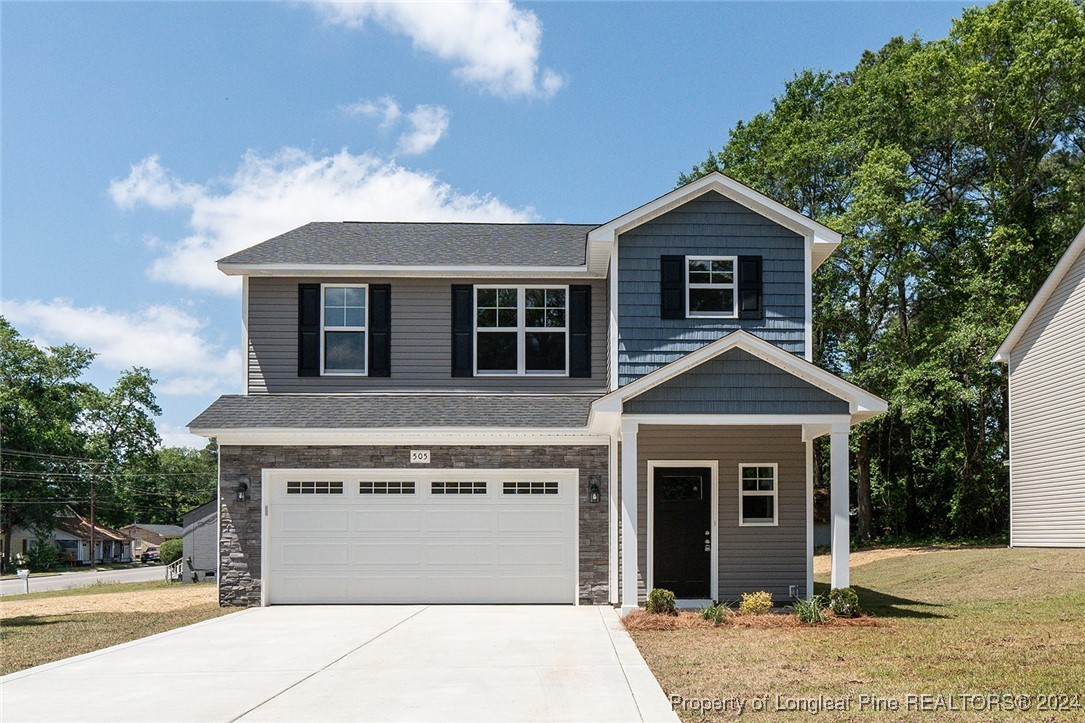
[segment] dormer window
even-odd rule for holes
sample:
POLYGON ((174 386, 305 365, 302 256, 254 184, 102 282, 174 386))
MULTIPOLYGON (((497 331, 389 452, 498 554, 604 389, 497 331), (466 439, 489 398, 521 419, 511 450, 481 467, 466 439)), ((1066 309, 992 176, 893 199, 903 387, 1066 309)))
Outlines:
POLYGON ((733 318, 737 317, 736 306, 736 271, 737 257, 729 256, 710 256, 697 257, 691 256, 686 258, 686 317, 733 318))

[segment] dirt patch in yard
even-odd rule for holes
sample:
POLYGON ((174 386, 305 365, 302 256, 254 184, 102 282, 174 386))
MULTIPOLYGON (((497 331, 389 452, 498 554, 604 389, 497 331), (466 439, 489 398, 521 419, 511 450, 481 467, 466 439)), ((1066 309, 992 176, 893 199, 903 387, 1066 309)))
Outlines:
MULTIPOLYGON (((927 554, 950 548, 930 546, 932 547, 908 547, 875 549, 850 552, 849 560, 851 569, 867 564, 883 560, 906 556, 927 554)), ((828 574, 831 570, 831 557, 828 553, 814 556, 814 574, 828 574)))
POLYGON ((87 595, 49 597, 25 600, 11 597, 0 602, 0 619, 34 616, 46 616, 110 612, 124 613, 139 612, 167 612, 217 602, 216 585, 198 585, 180 584, 167 588, 87 595))

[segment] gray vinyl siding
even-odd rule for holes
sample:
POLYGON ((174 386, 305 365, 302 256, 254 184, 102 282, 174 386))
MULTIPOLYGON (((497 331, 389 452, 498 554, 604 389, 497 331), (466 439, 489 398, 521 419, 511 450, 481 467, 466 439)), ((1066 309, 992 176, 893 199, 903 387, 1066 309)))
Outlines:
POLYGON ((742 593, 763 590, 770 592, 777 601, 789 600, 789 585, 798 585, 800 597, 807 597, 806 582, 807 561, 806 530, 808 514, 806 503, 806 453, 800 426, 665 426, 641 425, 638 434, 638 590, 641 601, 646 594, 648 509, 648 462, 673 460, 694 461, 718 461, 718 495, 719 595, 722 600, 739 600, 742 593), (742 526, 738 524, 739 496, 739 464, 776 463, 778 467, 778 525, 769 527, 742 526))
POLYGON ((217 569, 218 553, 217 541, 218 537, 218 517, 213 506, 211 512, 201 518, 189 521, 185 526, 185 531, 183 537, 184 581, 190 581, 192 573, 196 572, 202 581, 208 572, 214 573, 217 569))
POLYGON ((1085 547, 1085 364, 1085 253, 1081 253, 1011 352, 1010 371, 1011 535, 1011 546, 1085 547))
POLYGON ((799 235, 712 191, 642 225, 621 234, 618 245, 619 385, 624 385, 740 327, 797 355, 805 353, 805 301, 806 295, 805 240, 799 235), (759 320, 713 319, 664 320, 660 318, 660 256, 675 255, 761 255, 762 269, 764 318, 759 320))
POLYGON ((811 384, 784 371, 741 349, 733 349, 643 393, 624 403, 624 412, 628 414, 671 414, 677 409, 686 414, 849 414, 848 403, 811 384))
POLYGON ((250 277, 248 311, 248 393, 324 393, 366 391, 465 389, 475 391, 604 391, 607 383, 607 283, 603 280, 457 280, 456 283, 527 285, 591 283, 592 289, 592 376, 588 378, 545 377, 452 378, 451 370, 451 280, 435 278, 378 278, 354 279, 270 278, 250 277), (345 376, 299 377, 297 373, 298 323, 298 283, 321 283, 389 283, 391 287, 391 376, 387 378, 345 376))

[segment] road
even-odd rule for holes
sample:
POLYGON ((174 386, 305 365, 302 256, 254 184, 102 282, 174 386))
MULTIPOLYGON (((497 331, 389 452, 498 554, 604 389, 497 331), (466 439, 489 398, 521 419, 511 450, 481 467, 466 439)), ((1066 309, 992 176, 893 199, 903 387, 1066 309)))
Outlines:
MULTIPOLYGON (((57 575, 36 577, 32 573, 29 582, 30 592, 76 588, 93 585, 100 581, 104 583, 137 582, 163 580, 166 567, 159 565, 147 565, 136 568, 98 571, 68 572, 57 575)), ((0 580, 0 595, 23 594, 26 590, 26 583, 21 578, 0 580)))

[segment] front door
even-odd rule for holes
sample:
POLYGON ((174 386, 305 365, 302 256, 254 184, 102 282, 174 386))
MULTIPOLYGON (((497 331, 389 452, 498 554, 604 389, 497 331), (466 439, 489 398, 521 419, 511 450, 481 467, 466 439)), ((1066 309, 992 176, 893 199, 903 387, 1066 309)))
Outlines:
POLYGON ((653 478, 653 587, 671 590, 679 599, 711 599, 711 495, 712 474, 709 467, 655 467, 653 478))

